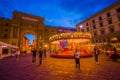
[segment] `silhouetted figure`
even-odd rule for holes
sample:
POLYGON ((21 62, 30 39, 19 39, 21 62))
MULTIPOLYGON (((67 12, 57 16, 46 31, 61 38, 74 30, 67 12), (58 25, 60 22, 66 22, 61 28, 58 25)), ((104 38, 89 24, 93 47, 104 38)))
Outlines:
POLYGON ((75 60, 76 68, 80 69, 80 54, 78 50, 76 48, 76 51, 74 53, 75 60))
POLYGON ((46 49, 43 50, 44 56, 44 57, 48 57, 46 55, 46 49))
POLYGON ((23 53, 24 56, 26 56, 27 51, 25 50, 23 53))
POLYGON ((32 62, 35 63, 36 61, 36 52, 37 52, 34 48, 32 51, 32 62))
POLYGON ((98 59, 99 51, 95 45, 94 49, 94 53, 95 59, 96 64, 99 64, 98 59))
POLYGON ((20 51, 21 50, 17 49, 15 55, 16 53, 16 61, 19 61, 20 59, 20 51))
POLYGON ((42 64, 42 58, 43 52, 41 48, 39 51, 39 65, 42 64))
POLYGON ((117 54, 117 49, 115 47, 113 48, 114 54, 111 55, 110 58, 111 59, 115 62, 117 62, 118 58, 120 57, 118 53, 117 54))
POLYGON ((0 60, 2 57, 2 47, 0 45, 0 60))
POLYGON ((114 47, 113 49, 115 53, 117 53, 117 49, 114 47))

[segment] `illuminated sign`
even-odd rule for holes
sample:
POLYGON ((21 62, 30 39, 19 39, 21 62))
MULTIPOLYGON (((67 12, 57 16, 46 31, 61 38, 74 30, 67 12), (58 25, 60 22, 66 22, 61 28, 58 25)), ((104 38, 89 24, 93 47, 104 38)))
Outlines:
POLYGON ((23 20, 27 20, 37 22, 39 20, 35 19, 28 17, 22 17, 23 20))

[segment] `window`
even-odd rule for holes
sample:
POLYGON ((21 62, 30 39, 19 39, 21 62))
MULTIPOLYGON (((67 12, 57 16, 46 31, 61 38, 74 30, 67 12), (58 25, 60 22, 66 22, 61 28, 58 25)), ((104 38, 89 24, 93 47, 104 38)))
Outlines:
POLYGON ((99 38, 99 42, 102 42, 101 38, 100 40, 99 38))
POLYGON ((94 36, 97 36, 97 34, 98 33, 94 32, 94 36))
POLYGON ((110 18, 108 21, 108 24, 112 24, 112 20, 110 18))
POLYGON ((98 41, 99 40, 96 40, 96 44, 98 41))
POLYGON ((102 17, 100 15, 99 20, 102 20, 102 17))
POLYGON ((4 25, 8 26, 10 24, 7 23, 4 25))
POLYGON ((112 33, 114 32, 114 28, 110 28, 109 30, 111 34, 112 33))
POLYGON ((101 33, 102 35, 106 33, 105 32, 104 30, 101 30, 101 33))
POLYGON ((104 43, 106 40, 107 39, 103 39, 104 43))
POLYGON ((120 29, 120 22, 119 24, 119 31, 120 29))
POLYGON ((96 25, 93 25, 93 29, 96 29, 96 25))
POLYGON ((87 31, 89 31, 89 28, 87 28, 87 31))
POLYGON ((0 28, 1 32, 3 29, 4 28, 0 28))
POLYGON ((88 26, 88 23, 86 23, 86 26, 88 26))
POLYGON ((16 45, 17 44, 13 41, 12 40, 12 45, 16 45))
POLYGON ((8 29, 5 29, 6 32, 8 32, 8 29))
POLYGON ((120 12, 120 8, 119 8, 117 9, 116 10, 118 14, 120 12))
POLYGON ((95 23, 95 20, 92 20, 93 23, 95 23))
POLYGON ((5 40, 8 36, 7 34, 4 34, 4 35, 5 40))
POLYGON ((107 13, 107 17, 110 17, 111 16, 110 13, 111 12, 107 13))
POLYGON ((120 20, 120 15, 117 16, 118 20, 119 22, 120 20))
POLYGON ((102 22, 98 24, 101 26, 99 27, 103 27, 103 22, 102 22))
POLYGON ((81 29, 82 32, 84 32, 84 29, 81 29))
POLYGON ((13 38, 17 38, 18 36, 17 37, 18 29, 18 28, 14 26, 13 29, 13 38))

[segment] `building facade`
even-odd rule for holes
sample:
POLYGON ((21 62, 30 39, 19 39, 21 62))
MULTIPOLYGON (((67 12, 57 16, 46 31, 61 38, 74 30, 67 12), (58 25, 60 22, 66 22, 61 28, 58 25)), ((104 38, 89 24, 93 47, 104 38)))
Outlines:
POLYGON ((20 50, 23 50, 24 40, 25 39, 23 39, 26 34, 33 34, 35 37, 37 43, 36 48, 37 49, 41 46, 43 46, 40 44, 44 43, 44 18, 43 18, 36 16, 32 15, 19 12, 15 11, 14 10, 12 19, 8 19, 0 18, 0 41, 1 41, 14 45, 19 46, 20 50))
POLYGON ((87 19, 82 22, 78 23, 76 26, 77 31, 79 31, 88 32, 92 34, 92 42, 95 44, 105 44, 114 42, 119 43, 120 43, 120 1, 118 1, 118 2, 101 11, 87 19))
MULTIPOLYGON (((59 28, 51 26, 48 26, 44 24, 44 18, 37 16, 33 15, 20 12, 16 11, 15 12, 14 10, 12 19, 0 18, 0 41, 2 41, 10 44, 15 45, 19 47, 21 51, 25 51, 31 49, 32 49, 32 47, 36 48, 37 49, 41 48, 45 48, 49 49, 50 46, 49 41, 49 37, 56 34, 60 33, 59 30, 59 28), (28 46, 29 44, 29 39, 26 39, 25 36, 27 34, 31 34, 35 36, 35 38, 32 44, 33 45, 28 46), (28 48, 30 49, 27 49, 28 48)), ((65 29, 62 29, 62 33, 63 32, 68 29, 67 28, 63 28, 65 29)))

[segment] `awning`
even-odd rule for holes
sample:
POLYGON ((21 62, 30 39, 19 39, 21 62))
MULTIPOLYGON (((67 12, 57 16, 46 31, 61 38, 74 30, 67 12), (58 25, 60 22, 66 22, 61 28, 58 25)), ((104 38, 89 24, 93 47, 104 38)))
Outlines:
POLYGON ((0 46, 5 46, 11 48, 20 48, 17 46, 13 45, 0 41, 0 46))

